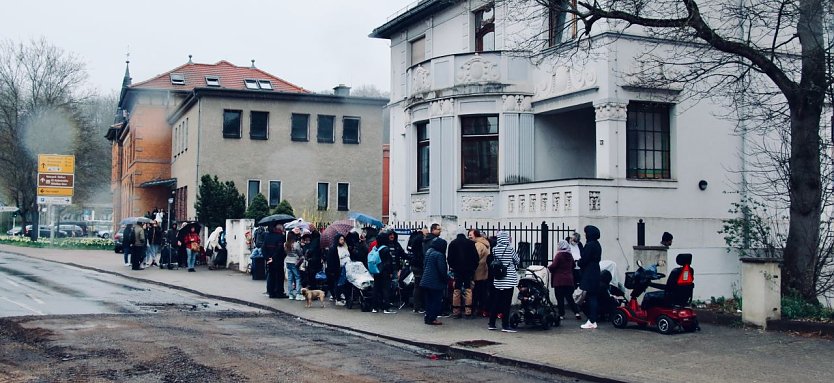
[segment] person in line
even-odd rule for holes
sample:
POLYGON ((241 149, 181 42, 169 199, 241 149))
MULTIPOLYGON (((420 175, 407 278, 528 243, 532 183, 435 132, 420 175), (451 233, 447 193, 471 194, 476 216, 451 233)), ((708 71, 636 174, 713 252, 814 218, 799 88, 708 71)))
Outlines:
POLYGON ((265 259, 267 270, 267 293, 270 298, 285 299, 289 297, 285 292, 283 283, 285 279, 284 268, 285 259, 287 255, 284 248, 285 238, 283 228, 280 224, 271 226, 270 227, 264 239, 264 244, 262 248, 262 253, 265 259))
POLYGON ((122 232, 122 248, 124 259, 125 266, 128 267, 132 265, 131 260, 131 248, 133 245, 133 224, 126 224, 122 232))
POLYGON ((321 235, 318 229, 313 226, 310 231, 308 244, 304 247, 305 253, 305 258, 307 262, 306 273, 307 279, 301 283, 306 287, 312 286, 319 290, 320 282, 316 280, 316 276, 323 268, 323 264, 324 260, 322 255, 321 242, 321 235))
POLYGON ((474 274, 474 279, 473 300, 472 305, 477 311, 478 315, 484 316, 488 313, 490 283, 489 276, 488 264, 487 260, 490 254, 490 244, 487 238, 483 237, 478 229, 471 229, 469 232, 469 239, 473 241, 479 258, 478 264, 474 274))
POLYGON ((146 251, 147 242, 145 234, 144 224, 137 223, 133 225, 133 242, 131 250, 131 260, 132 270, 142 270, 141 264, 146 254, 147 250, 146 251))
POLYGON ((573 275, 574 263, 569 242, 563 240, 558 243, 557 248, 557 252, 553 260, 548 267, 551 274, 551 285, 554 289, 556 299, 558 307, 558 312, 560 319, 564 319, 565 311, 565 300, 574 313, 577 320, 581 320, 581 316, 579 313, 579 309, 573 298, 574 284, 573 275))
POLYGON ((416 231, 409 240, 408 247, 411 256, 410 263, 410 267, 413 274, 413 282, 412 307, 414 313, 424 313, 424 308, 422 294, 421 281, 423 273, 425 253, 423 245, 428 228, 423 228, 416 231))
POLYGON ((188 272, 195 272, 196 257, 197 257, 200 251, 201 241, 199 234, 196 232, 196 228, 193 224, 189 230, 186 234, 183 241, 186 250, 187 256, 187 260, 188 272))
POLYGON ((575 231, 570 237, 566 238, 569 242, 571 253, 574 263, 573 273, 574 285, 574 289, 577 289, 581 280, 581 272, 578 263, 581 257, 582 250, 584 246, 581 241, 581 235, 575 231))
POLYGON ((284 248, 286 252, 286 256, 284 262, 287 274, 287 291, 290 300, 304 300, 304 297, 300 295, 301 285, 301 277, 298 263, 303 261, 303 252, 301 239, 294 235, 290 235, 285 243, 284 248))
POLYGON ((386 314, 392 314, 397 312, 391 309, 391 288, 394 272, 393 260, 388 233, 382 231, 376 238, 377 246, 381 263, 378 265, 379 273, 374 275, 374 307, 372 312, 382 311, 386 314))
POLYGON ((207 261, 209 270, 214 270, 214 262, 216 258, 218 253, 221 249, 220 240, 223 228, 219 226, 210 234, 206 244, 205 249, 207 253, 210 251, 211 255, 207 261))
POLYGON ((579 263, 582 275, 580 285, 580 289, 585 292, 587 309, 586 315, 588 319, 586 323, 580 326, 583 329, 597 329, 597 315, 598 305, 597 294, 599 289, 600 271, 600 265, 602 250, 599 241, 601 236, 600 231, 596 226, 589 225, 584 228, 585 235, 587 242, 583 249, 579 263))
POLYGON ((330 248, 327 254, 325 272, 327 276, 328 289, 330 290, 331 300, 338 305, 344 305, 345 301, 342 295, 342 289, 341 278, 345 271, 345 267, 350 260, 350 252, 345 237, 339 233, 334 239, 334 243, 330 248))
POLYGON ((493 285, 491 292, 491 298, 492 302, 488 327, 489 330, 496 330, 496 320, 499 314, 501 314, 502 324, 502 332, 514 333, 517 332, 509 327, 510 308, 514 289, 518 282, 518 276, 516 268, 520 261, 519 256, 511 244, 510 232, 501 231, 496 234, 496 243, 493 253, 495 259, 505 265, 507 270, 506 275, 502 278, 494 278, 493 285))
POLYGON ((454 276, 454 282, 452 296, 452 316, 458 320, 464 315, 468 318, 472 318, 472 309, 473 301, 472 286, 474 275, 479 263, 479 256, 474 242, 467 238, 464 230, 461 227, 457 232, 456 238, 452 240, 448 247, 448 264, 454 276))
POLYGON ((426 307, 424 321, 425 325, 443 325, 437 319, 441 312, 443 293, 448 282, 448 268, 445 255, 447 246, 446 241, 441 238, 437 238, 431 241, 424 260, 424 269, 420 287, 423 288, 424 302, 426 307))
POLYGON ((670 232, 665 232, 662 234, 662 238, 660 244, 663 246, 667 247, 667 248, 671 246, 673 241, 673 236, 670 232))

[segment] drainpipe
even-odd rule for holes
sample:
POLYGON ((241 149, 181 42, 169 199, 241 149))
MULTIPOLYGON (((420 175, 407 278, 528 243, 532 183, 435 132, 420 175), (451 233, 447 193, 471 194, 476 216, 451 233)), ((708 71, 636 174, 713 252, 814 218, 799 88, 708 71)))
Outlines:
MULTIPOLYGON (((198 97, 198 108, 197 131, 196 158, 195 188, 195 192, 198 190, 200 183, 199 184, 200 178, 200 145, 202 121, 201 122, 202 103, 202 99, 198 97)), ((186 213, 188 207, 186 205, 186 213)), ((192 200, 192 205, 194 202, 192 200)))

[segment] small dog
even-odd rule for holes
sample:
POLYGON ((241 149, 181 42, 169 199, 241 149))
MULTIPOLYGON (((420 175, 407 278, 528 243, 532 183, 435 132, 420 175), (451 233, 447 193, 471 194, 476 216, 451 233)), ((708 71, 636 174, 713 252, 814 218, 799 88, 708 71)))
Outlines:
POLYGON ((307 308, 311 308, 314 300, 319 300, 323 309, 325 306, 325 292, 321 290, 311 290, 306 288, 302 288, 301 293, 305 298, 306 302, 305 307, 307 308))

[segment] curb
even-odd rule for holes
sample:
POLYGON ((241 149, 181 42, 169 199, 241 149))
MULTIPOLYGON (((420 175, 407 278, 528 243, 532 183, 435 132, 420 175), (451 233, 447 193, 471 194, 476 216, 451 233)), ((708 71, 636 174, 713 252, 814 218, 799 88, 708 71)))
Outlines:
POLYGON ((382 335, 366 331, 305 318, 268 306, 240 299, 210 294, 184 287, 123 274, 118 272, 72 263, 34 257, 24 254, 11 251, 5 251, 8 253, 74 267, 106 274, 119 276, 127 279, 164 287, 189 293, 207 298, 259 309, 270 312, 290 316, 317 325, 372 337, 380 338, 399 343, 428 350, 452 359, 469 359, 526 369, 583 380, 602 383, 633 383, 629 381, 575 371, 559 367, 531 362, 455 346, 416 341, 386 335, 382 335))

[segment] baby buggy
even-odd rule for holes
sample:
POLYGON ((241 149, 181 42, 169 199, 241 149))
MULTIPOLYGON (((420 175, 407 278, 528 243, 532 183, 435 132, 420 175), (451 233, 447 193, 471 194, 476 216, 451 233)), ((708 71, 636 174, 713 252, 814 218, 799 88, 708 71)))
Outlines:
POLYGON ((354 304, 357 300, 360 305, 361 311, 366 312, 372 311, 373 301, 373 283, 374 281, 372 276, 362 262, 348 262, 345 267, 346 279, 348 283, 346 293, 346 307, 351 310, 354 304))
POLYGON ((530 266, 524 272, 523 277, 519 280, 518 287, 518 300, 520 303, 519 309, 510 316, 509 324, 511 328, 517 328, 522 322, 527 326, 537 326, 544 330, 554 327, 558 327, 560 323, 557 309, 550 299, 550 293, 548 285, 549 279, 549 271, 543 266, 530 266))

